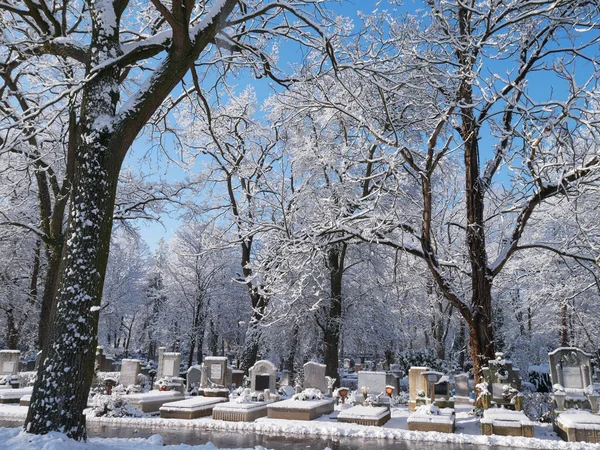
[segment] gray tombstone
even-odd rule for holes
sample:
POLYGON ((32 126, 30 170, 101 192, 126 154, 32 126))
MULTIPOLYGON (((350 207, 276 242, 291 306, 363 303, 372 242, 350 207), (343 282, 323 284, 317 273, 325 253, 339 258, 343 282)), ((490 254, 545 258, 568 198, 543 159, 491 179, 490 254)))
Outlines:
POLYGON ((291 386, 292 384, 291 375, 289 370, 283 370, 281 371, 280 382, 280 386, 291 386))
POLYGON ((270 393, 276 393, 276 375, 277 369, 274 364, 267 360, 260 360, 255 363, 253 367, 249 369, 250 385, 251 392, 264 392, 265 389, 269 389, 270 393))
POLYGON ((381 371, 360 371, 358 374, 358 388, 361 389, 364 387, 368 388, 369 393, 373 395, 385 394, 386 386, 393 386, 395 394, 399 392, 399 378, 393 374, 381 371))
POLYGON ((202 367, 202 374, 201 387, 205 388, 216 387, 231 387, 231 378, 231 372, 228 373, 228 361, 227 357, 218 357, 210 356, 205 358, 202 367))
POLYGON ((193 365, 188 369, 186 379, 186 391, 189 392, 196 390, 201 386, 202 372, 202 365, 193 365))
POLYGON ((326 370, 326 365, 310 361, 304 364, 304 378, 303 389, 312 388, 318 389, 323 393, 327 393, 328 389, 327 382, 325 378, 326 370))
POLYGON ((120 384, 126 387, 132 385, 138 385, 138 376, 141 371, 141 361, 136 359, 123 359, 120 372, 120 384))
POLYGON ((20 350, 0 350, 0 375, 16 375, 19 370, 20 350))
POLYGON ((454 375, 455 389, 455 403, 471 403, 470 395, 469 378, 466 373, 454 375))
POLYGON ((599 393, 593 390, 593 384, 591 366, 591 355, 577 348, 571 347, 563 347, 549 353, 549 357, 552 383, 554 387, 554 399, 557 405, 557 409, 561 411, 568 408, 590 409, 594 413, 598 413, 598 407, 599 393))

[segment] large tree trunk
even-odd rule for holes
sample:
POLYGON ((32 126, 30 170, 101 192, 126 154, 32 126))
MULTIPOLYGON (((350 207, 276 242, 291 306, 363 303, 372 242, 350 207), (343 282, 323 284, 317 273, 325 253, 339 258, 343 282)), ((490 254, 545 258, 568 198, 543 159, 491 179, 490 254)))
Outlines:
POLYGON ((327 254, 327 262, 330 278, 330 305, 326 312, 325 324, 323 328, 323 346, 324 362, 326 366, 326 376, 336 379, 336 386, 339 386, 339 364, 338 360, 342 309, 342 298, 343 274, 347 245, 344 243, 339 246, 333 246, 328 249, 327 254))
MULTIPOLYGON (((120 71, 116 68, 106 68, 88 83, 83 91, 76 156, 76 165, 71 193, 68 223, 63 248, 60 279, 35 384, 25 424, 26 431, 36 434, 44 434, 50 431, 61 430, 74 439, 86 439, 85 417, 82 412, 86 406, 93 375, 99 311, 110 242, 118 176, 124 153, 119 146, 121 134, 107 125, 101 126, 96 119, 114 117, 119 97, 118 83, 120 71)), ((94 22, 104 18, 100 14, 94 18, 90 49, 102 48, 107 52, 120 53, 118 33, 107 33, 94 22)), ((103 62, 97 52, 90 52, 91 60, 88 69, 103 62)))
POLYGON ((244 343, 240 360, 240 369, 247 373, 250 368, 254 365, 257 359, 260 343, 262 332, 261 334, 260 324, 264 314, 264 309, 266 305, 266 299, 257 293, 255 295, 251 295, 253 306, 253 313, 246 331, 244 343))
MULTIPOLYGON (((107 146, 107 139, 99 136, 90 144, 81 143, 78 153, 78 163, 75 177, 59 287, 48 330, 48 338, 43 348, 41 361, 25 426, 28 432, 43 434, 53 430, 62 429, 69 436, 77 439, 86 438, 84 409, 86 405, 93 374, 99 309, 109 248, 112 218, 120 161, 107 146)), ((96 133, 88 122, 87 134, 96 133)))

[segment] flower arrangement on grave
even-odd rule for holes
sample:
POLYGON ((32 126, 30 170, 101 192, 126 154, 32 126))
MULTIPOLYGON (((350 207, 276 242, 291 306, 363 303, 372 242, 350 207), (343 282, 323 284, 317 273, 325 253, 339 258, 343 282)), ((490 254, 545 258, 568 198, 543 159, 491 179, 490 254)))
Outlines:
POLYGON ((425 398, 425 391, 422 389, 417 389, 416 394, 417 397, 420 398, 425 398))
POLYGON ((502 396, 504 400, 509 401, 513 403, 515 398, 518 394, 518 390, 514 388, 509 385, 503 385, 502 390, 502 396))
POLYGON ((363 396, 364 400, 366 400, 370 390, 369 387, 365 386, 364 386, 362 387, 361 388, 361 392, 363 396))
POLYGON ((314 388, 308 388, 299 393, 292 396, 293 400, 303 401, 314 400, 322 400, 323 396, 322 392, 318 389, 314 388))

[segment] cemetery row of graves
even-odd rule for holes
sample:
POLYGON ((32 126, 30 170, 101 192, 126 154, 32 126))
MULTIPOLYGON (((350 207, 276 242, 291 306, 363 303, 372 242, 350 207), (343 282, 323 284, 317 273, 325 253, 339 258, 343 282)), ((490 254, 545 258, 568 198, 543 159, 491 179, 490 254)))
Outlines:
MULTIPOLYGON (((535 437, 535 428, 545 419, 552 422, 553 430, 565 441, 600 443, 600 368, 594 368, 590 354, 573 347, 558 348, 548 354, 552 393, 547 393, 548 409, 535 417, 525 408, 527 385, 522 379, 520 371, 501 352, 483 368, 483 383, 475 387, 469 373, 443 373, 427 367, 412 367, 405 374, 398 364, 386 365, 367 361, 363 364, 346 359, 340 362, 340 387, 334 388, 337 380, 325 375, 326 365, 311 361, 304 364, 302 373, 295 377, 268 360, 258 360, 247 374, 233 367, 226 356, 206 356, 202 364, 183 369, 180 352, 169 352, 159 347, 157 364, 136 359, 126 359, 116 362, 105 354, 102 347, 97 348, 94 385, 88 403, 88 417, 136 417, 191 420, 209 416, 218 421, 251 422, 261 418, 300 421, 310 421, 326 415, 331 421, 374 427, 384 426, 396 411, 408 409, 407 426, 410 431, 452 433, 456 432, 456 407, 470 407, 478 418, 481 435, 535 437), (476 391, 481 398, 473 398, 476 391)), ((38 361, 22 362, 20 351, 0 350, 0 404, 18 404, 25 409, 29 406, 38 361)))

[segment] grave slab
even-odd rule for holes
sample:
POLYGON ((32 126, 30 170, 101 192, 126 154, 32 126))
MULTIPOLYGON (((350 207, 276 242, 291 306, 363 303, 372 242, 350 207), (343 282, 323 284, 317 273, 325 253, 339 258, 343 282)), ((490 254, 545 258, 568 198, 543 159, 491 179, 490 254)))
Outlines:
POLYGON ((534 437, 534 424, 522 411, 514 411, 502 408, 491 409, 485 410, 481 423, 482 434, 487 435, 517 436, 530 437, 534 437))
POLYGON ((153 391, 146 393, 138 394, 124 395, 123 398, 127 400, 130 405, 145 413, 158 412, 161 406, 168 402, 172 402, 184 399, 184 395, 180 392, 176 390, 172 390, 170 391, 153 391))
POLYGON ((407 420, 408 428, 411 431, 431 431, 447 433, 454 433, 455 429, 455 411, 451 408, 444 408, 437 410, 440 414, 431 414, 425 411, 429 411, 426 406, 421 409, 417 408, 417 410, 410 415, 407 420))
POLYGON ((334 408, 334 401, 329 399, 321 400, 309 400, 303 401, 290 399, 270 404, 267 406, 268 416, 269 418, 293 420, 312 420, 324 414, 328 414, 332 412, 334 408))
POLYGON ((200 417, 211 416, 213 409, 218 403, 225 402, 226 399, 218 397, 208 397, 196 396, 190 398, 173 402, 169 402, 162 405, 159 409, 161 418, 194 419, 200 417))
POLYGON ((390 419, 391 415, 389 408, 383 406, 379 407, 366 406, 358 405, 340 412, 337 416, 337 420, 340 422, 352 423, 371 426, 381 426, 387 422, 390 419))
POLYGON ((237 403, 236 402, 229 402, 216 405, 213 410, 212 417, 213 419, 218 420, 240 422, 250 422, 262 417, 267 416, 267 406, 271 403, 263 402, 237 403))
POLYGON ((563 440, 570 442, 579 442, 584 441, 590 443, 600 443, 600 416, 586 411, 575 411, 571 410, 560 414, 554 421, 554 429, 563 440))
POLYGON ((34 387, 24 387, 26 388, 12 389, 4 389, 0 390, 0 404, 13 403, 19 403, 21 398, 26 395, 31 395, 34 387))

